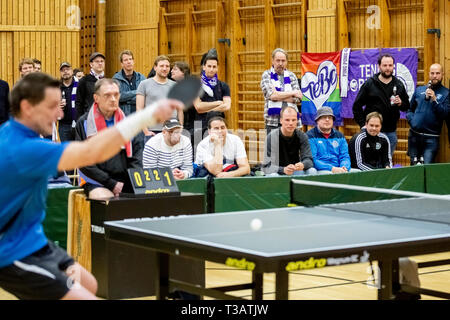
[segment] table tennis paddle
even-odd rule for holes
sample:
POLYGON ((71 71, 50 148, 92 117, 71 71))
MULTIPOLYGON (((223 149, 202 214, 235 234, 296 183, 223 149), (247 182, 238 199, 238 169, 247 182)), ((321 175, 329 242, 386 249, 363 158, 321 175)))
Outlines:
POLYGON ((189 108, 193 105, 194 100, 202 93, 202 86, 201 81, 198 77, 189 76, 184 79, 176 83, 170 90, 166 98, 178 100, 184 104, 184 108, 185 110, 189 108))

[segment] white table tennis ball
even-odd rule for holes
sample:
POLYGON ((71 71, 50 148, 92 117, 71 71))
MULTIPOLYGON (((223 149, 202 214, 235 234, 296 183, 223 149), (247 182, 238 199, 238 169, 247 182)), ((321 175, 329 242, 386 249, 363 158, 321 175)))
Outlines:
POLYGON ((251 220, 250 226, 252 230, 256 231, 260 229, 261 229, 262 225, 262 221, 260 219, 256 218, 251 220))

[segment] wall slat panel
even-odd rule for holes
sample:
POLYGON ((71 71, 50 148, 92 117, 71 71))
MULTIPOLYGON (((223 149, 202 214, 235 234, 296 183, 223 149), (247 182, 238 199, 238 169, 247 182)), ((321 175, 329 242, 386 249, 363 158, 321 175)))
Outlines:
POLYGON ((6 80, 11 87, 19 78, 18 64, 23 57, 36 58, 42 61, 42 70, 56 77, 59 77, 59 65, 63 59, 79 65, 79 55, 80 39, 78 30, 69 28, 66 24, 69 17, 67 11, 68 5, 79 6, 79 0, 68 1, 64 0, 53 1, 47 0, 0 0, 0 43, 1 49, 0 78, 6 80))

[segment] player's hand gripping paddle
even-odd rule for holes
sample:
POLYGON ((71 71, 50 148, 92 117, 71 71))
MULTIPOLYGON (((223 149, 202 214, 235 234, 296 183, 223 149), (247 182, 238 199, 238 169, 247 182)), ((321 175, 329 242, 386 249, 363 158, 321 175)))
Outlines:
POLYGON ((185 110, 189 108, 193 105, 194 100, 202 93, 202 85, 200 79, 192 76, 189 76, 184 79, 176 83, 170 90, 166 98, 178 100, 184 104, 184 108, 185 110))

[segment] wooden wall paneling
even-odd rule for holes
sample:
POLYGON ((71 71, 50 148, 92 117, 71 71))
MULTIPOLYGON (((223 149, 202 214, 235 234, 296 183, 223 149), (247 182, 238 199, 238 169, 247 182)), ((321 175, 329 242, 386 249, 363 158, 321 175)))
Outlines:
POLYGON ((160 7, 159 14, 159 39, 158 43, 159 49, 159 54, 163 54, 167 55, 169 53, 168 42, 168 36, 167 23, 165 15, 166 14, 166 10, 164 7, 160 7))
MULTIPOLYGON (((217 0, 215 4, 215 40, 219 61, 220 66, 218 72, 218 78, 224 81, 226 80, 226 54, 227 44, 224 42, 219 42, 218 39, 225 39, 225 23, 224 8, 224 4, 222 0, 217 0)), ((231 116, 231 111, 228 111, 226 116, 229 120, 231 116)))
POLYGON ((338 22, 338 49, 341 50, 345 48, 349 47, 348 30, 348 22, 346 8, 346 4, 344 0, 338 0, 337 4, 337 8, 338 16, 337 14, 338 22))
POLYGON ((327 0, 322 1, 318 0, 310 1, 308 2, 307 21, 307 44, 308 52, 324 52, 335 51, 337 47, 336 38, 336 30, 338 30, 338 26, 336 24, 336 5, 335 1, 327 0), (328 30, 334 30, 331 32, 328 30))
POLYGON ((264 61, 265 69, 270 68, 272 59, 271 52, 275 49, 277 44, 274 15, 273 10, 273 0, 265 0, 264 3, 265 8, 264 9, 265 14, 264 19, 264 45, 265 43, 264 50, 265 54, 264 55, 264 61))
POLYGON ((424 36, 424 71, 428 70, 431 65, 435 60, 435 42, 436 34, 428 33, 427 29, 434 29, 435 27, 435 1, 431 0, 424 0, 424 30, 423 28, 424 36))
POLYGON ((230 77, 230 88, 232 101, 231 110, 231 123, 228 124, 233 128, 238 128, 238 123, 240 115, 242 102, 239 98, 238 92, 239 88, 239 75, 242 69, 240 58, 240 53, 244 51, 243 41, 244 37, 242 23, 239 14, 239 9, 241 4, 241 0, 232 0, 231 7, 231 46, 231 65, 232 65, 230 77))
POLYGON ((193 12, 194 10, 193 5, 189 5, 186 9, 185 14, 185 32, 184 36, 186 40, 185 51, 185 56, 186 60, 189 64, 189 65, 193 66, 195 65, 193 59, 193 37, 195 32, 196 34, 196 27, 193 22, 193 12))
POLYGON ((389 13, 388 2, 387 0, 378 0, 378 6, 380 9, 380 18, 381 28, 378 29, 377 36, 377 43, 379 48, 389 48, 391 44, 391 38, 390 40, 391 30, 391 21, 389 13))
MULTIPOLYGON (((96 3, 96 22, 95 26, 96 42, 96 51, 100 52, 106 55, 106 0, 97 0, 96 3)), ((118 10, 119 12, 123 10, 118 10)))

